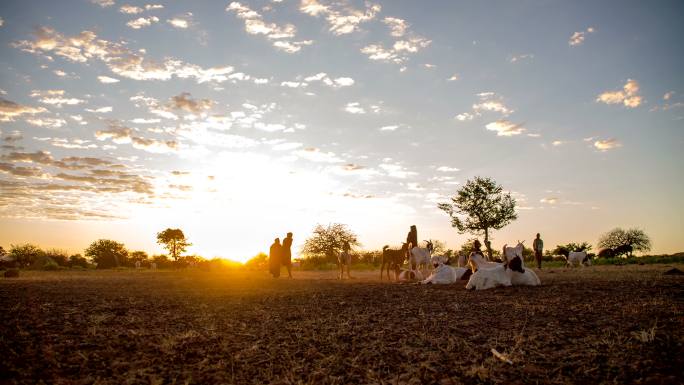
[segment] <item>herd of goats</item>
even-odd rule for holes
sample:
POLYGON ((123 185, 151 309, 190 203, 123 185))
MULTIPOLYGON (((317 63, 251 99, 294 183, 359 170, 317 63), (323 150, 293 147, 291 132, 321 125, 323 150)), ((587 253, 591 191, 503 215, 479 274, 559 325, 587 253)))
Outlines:
MULTIPOLYGON (((466 289, 473 290, 483 290, 501 286, 536 286, 541 284, 540 280, 534 271, 525 267, 523 256, 524 247, 521 241, 514 247, 503 246, 503 262, 495 262, 489 261, 478 251, 472 252, 469 257, 459 256, 457 266, 451 266, 449 258, 437 255, 432 255, 433 248, 431 242, 427 240, 427 248, 413 247, 409 249, 409 245, 405 243, 400 249, 392 249, 387 246, 383 247, 381 270, 380 277, 382 281, 386 267, 387 279, 390 279, 390 269, 395 271, 395 280, 406 282, 417 282, 423 284, 453 284, 460 280, 467 280, 466 289), (428 270, 431 264, 433 268, 427 277, 423 280, 423 272, 428 270), (408 257, 408 269, 401 268, 408 257)), ((586 252, 571 252, 567 259, 568 264, 592 264, 586 252)), ((343 271, 340 270, 340 279, 343 271)))

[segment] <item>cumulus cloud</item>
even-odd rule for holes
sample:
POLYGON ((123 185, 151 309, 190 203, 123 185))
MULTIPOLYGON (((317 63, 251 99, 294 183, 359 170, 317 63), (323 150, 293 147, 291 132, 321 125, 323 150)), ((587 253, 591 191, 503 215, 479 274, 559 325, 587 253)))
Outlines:
POLYGON ((45 112, 47 112, 46 108, 40 107, 34 107, 22 105, 0 97, 0 121, 5 122, 14 121, 18 117, 22 115, 33 115, 45 112))
POLYGON ((121 81, 118 79, 106 76, 98 76, 97 78, 101 83, 108 84, 117 83, 121 81))
POLYGON ((75 138, 72 139, 64 138, 39 137, 41 138, 33 138, 40 141, 44 141, 50 143, 52 146, 57 147, 69 149, 90 149, 97 148, 97 145, 88 140, 86 140, 75 138))
POLYGON ((143 12, 143 8, 126 4, 127 5, 124 5, 119 8, 119 12, 126 14, 138 14, 143 12))
POLYGON ((88 112, 95 113, 108 113, 113 111, 113 107, 109 106, 103 106, 105 107, 101 107, 94 109, 84 109, 88 112))
POLYGON ((468 112, 463 112, 465 113, 458 114, 455 118, 460 121, 465 121, 472 120, 474 117, 474 115, 468 112))
POLYGON ((472 104, 472 112, 464 112, 458 115, 454 118, 460 121, 467 121, 472 120, 476 117, 482 116, 486 112, 499 113, 505 117, 513 113, 513 109, 505 105, 502 97, 493 92, 483 92, 476 95, 478 96, 479 102, 472 104))
POLYGON ((31 97, 38 98, 40 102, 45 104, 54 105, 57 107, 61 107, 64 105, 75 105, 79 104, 84 103, 84 100, 76 98, 70 98, 65 96, 65 90, 47 90, 41 91, 37 90, 33 90, 30 95, 31 97))
POLYGON ((486 129, 497 133, 497 136, 511 136, 518 135, 524 132, 525 128, 520 124, 515 124, 507 120, 497 120, 497 121, 490 123, 486 125, 486 129))
POLYGON ((310 40, 300 41, 294 41, 296 34, 296 27, 292 24, 279 25, 275 23, 270 23, 263 20, 263 16, 249 7, 239 2, 231 2, 226 9, 227 12, 234 12, 238 18, 244 20, 245 30, 248 34, 257 35, 264 35, 267 39, 272 41, 273 46, 280 50, 289 53, 295 53, 300 51, 303 46, 310 45, 314 42, 310 40))
MULTIPOLYGON (((373 20, 381 10, 381 5, 366 2, 365 9, 361 10, 353 8, 347 4, 339 3, 332 3, 325 5, 317 0, 302 0, 300 4, 300 11, 304 13, 315 17, 324 16, 329 25, 329 31, 335 35, 342 35, 351 33, 359 29, 360 24, 373 20)), ((386 23, 396 26, 399 24, 401 19, 395 19, 386 23)), ((394 27, 399 29, 402 27, 394 27)))
POLYGON ((582 31, 574 32, 570 38, 568 44, 571 46, 577 46, 583 44, 584 41, 587 35, 596 31, 593 27, 590 27, 585 30, 587 31, 582 31))
POLYGON ((359 102, 349 102, 345 107, 345 111, 348 112, 352 114, 365 114, 366 110, 362 107, 361 106, 359 102))
POLYGON ((104 8, 107 7, 113 6, 115 3, 115 1, 113 0, 90 0, 91 3, 98 5, 104 8))
POLYGON ((166 20, 169 24, 176 28, 182 29, 186 29, 190 26, 192 18, 192 13, 189 12, 182 16, 179 16, 169 19, 166 20))
POLYGON ((138 135, 136 130, 119 124, 115 122, 111 122, 106 130, 100 130, 96 131, 95 136, 98 140, 103 141, 109 139, 118 144, 126 144, 130 143, 135 148, 154 153, 165 153, 178 150, 179 144, 176 140, 161 140, 143 137, 138 135))
POLYGON ((159 4, 147 4, 146 6, 145 4, 145 9, 148 10, 154 10, 163 9, 164 7, 163 5, 159 4))
POLYGON ((405 62, 408 58, 409 54, 415 53, 431 44, 430 40, 420 37, 411 37, 406 39, 397 41, 390 47, 388 48, 381 44, 371 44, 361 48, 361 52, 367 55, 370 60, 379 61, 391 62, 399 64, 405 62))
POLYGON ((596 98, 596 102, 599 102, 607 104, 622 104, 629 108, 635 108, 639 106, 643 103, 643 98, 638 94, 640 86, 636 80, 628 79, 622 90, 614 91, 607 91, 602 93, 596 98))
POLYGON ((151 16, 151 17, 144 18, 146 17, 141 17, 137 19, 132 20, 126 23, 127 26, 133 29, 139 29, 150 26, 151 24, 159 22, 159 18, 155 16, 151 16))
POLYGON ((382 22, 389 27, 391 32, 391 36, 396 37, 401 37, 405 35, 408 29, 409 25, 405 20, 399 18, 391 17, 385 17, 382 22))
POLYGON ((51 128, 59 128, 65 125, 66 121, 64 119, 54 118, 29 118, 25 120, 28 123, 35 126, 51 128))
POLYGON ((399 125, 388 125, 386 126, 382 126, 380 129, 380 131, 394 131, 399 128, 399 125))
POLYGON ((182 110, 195 114, 198 114, 210 109, 214 102, 209 99, 193 99, 190 93, 185 92, 178 95, 172 97, 169 103, 169 107, 173 109, 182 110))
POLYGON ((35 32, 34 40, 22 40, 11 44, 15 47, 27 52, 37 54, 53 54, 73 62, 84 63, 95 60, 99 60, 106 64, 111 71, 120 76, 136 80, 169 80, 173 77, 184 78, 194 78, 199 83, 210 82, 223 82, 230 80, 229 76, 235 68, 229 66, 205 68, 168 57, 162 62, 157 62, 146 58, 143 51, 132 51, 122 44, 99 39, 93 31, 84 31, 77 35, 68 37, 63 35, 48 27, 40 27, 35 32))
POLYGON ((613 138, 608 138, 610 139, 601 140, 597 140, 593 143, 594 147, 600 151, 607 151, 616 148, 621 147, 622 145, 618 140, 613 138))

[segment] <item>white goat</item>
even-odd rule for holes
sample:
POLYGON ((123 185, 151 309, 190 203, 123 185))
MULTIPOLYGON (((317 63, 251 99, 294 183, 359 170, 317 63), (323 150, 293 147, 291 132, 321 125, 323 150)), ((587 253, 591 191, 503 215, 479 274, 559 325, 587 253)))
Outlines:
POLYGON ((587 251, 581 251, 577 252, 572 250, 566 258, 566 266, 574 266, 575 264, 583 266, 586 264, 587 266, 591 266, 591 260, 588 255, 587 251))
POLYGON ((414 247, 410 249, 409 254, 409 269, 423 270, 427 270, 429 266, 431 258, 431 254, 433 250, 433 246, 431 241, 427 241, 427 248, 414 247))
POLYGON ((447 262, 447 258, 440 256, 434 256, 431 258, 434 269, 429 276, 424 280, 420 282, 423 284, 452 284, 460 280, 468 269, 463 267, 459 267, 455 268, 445 264, 447 262))
POLYGON ((511 286, 511 280, 506 271, 505 265, 501 263, 487 262, 481 254, 473 252, 469 258, 469 264, 474 272, 471 276, 466 286, 466 289, 484 290, 500 286, 511 286))
POLYGON ((503 250, 503 254, 507 269, 507 273, 511 281, 512 285, 517 286, 527 285, 528 286, 537 286, 541 284, 540 280, 534 271, 530 269, 526 269, 524 265, 523 251, 524 247, 522 242, 520 242, 514 247, 508 247, 504 245, 503 250))
POLYGON ((397 279, 398 282, 410 282, 419 281, 423 280, 423 276, 421 272, 418 270, 411 270, 401 269, 397 279))

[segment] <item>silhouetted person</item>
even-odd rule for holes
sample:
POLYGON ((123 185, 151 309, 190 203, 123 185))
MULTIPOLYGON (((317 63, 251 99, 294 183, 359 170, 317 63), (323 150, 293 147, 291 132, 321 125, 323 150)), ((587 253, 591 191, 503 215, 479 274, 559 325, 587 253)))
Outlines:
POLYGON ((350 273, 351 261, 351 246, 349 242, 345 240, 343 244, 341 253, 338 256, 338 264, 340 271, 339 275, 339 279, 343 279, 344 266, 347 265, 347 277, 351 279, 350 273))
POLYGON ((412 225, 408 234, 407 235, 406 242, 410 244, 409 246, 409 250, 414 247, 418 247, 418 240, 417 229, 415 225, 412 225))
POLYGON ((482 246, 479 240, 477 238, 473 243, 473 252, 471 253, 475 253, 479 254, 484 257, 484 256, 481 250, 481 246, 482 246))
POLYGON ((278 278, 280 275, 280 263, 282 251, 282 247, 280 243, 280 239, 275 237, 274 243, 270 246, 269 255, 269 270, 273 277, 274 278, 278 278))
POLYGON ((287 269, 289 278, 292 278, 291 269, 292 265, 291 260, 291 247, 293 240, 292 236, 294 235, 290 232, 288 232, 286 238, 284 238, 282 245, 281 262, 287 269))
POLYGON ((537 233, 532 245, 538 267, 540 270, 542 267, 542 261, 543 245, 543 241, 540 237, 540 233, 537 233))

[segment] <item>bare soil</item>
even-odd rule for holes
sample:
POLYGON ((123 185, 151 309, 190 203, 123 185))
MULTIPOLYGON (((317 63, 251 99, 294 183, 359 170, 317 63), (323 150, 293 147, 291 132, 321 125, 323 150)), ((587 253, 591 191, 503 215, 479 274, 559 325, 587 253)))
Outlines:
POLYGON ((495 383, 518 384, 559 383, 682 384, 684 373, 684 276, 662 274, 673 266, 618 266, 540 270, 541 287, 515 287, 476 292, 464 290, 465 282, 447 286, 430 286, 379 282, 379 272, 358 272, 356 279, 337 281, 334 272, 295 272, 295 280, 271 279, 261 272, 138 271, 76 272, 23 272, 20 278, 0 279, 0 383, 199 384, 223 383, 334 384, 448 384, 495 383), (492 354, 492 347, 513 363, 508 363, 492 354))

